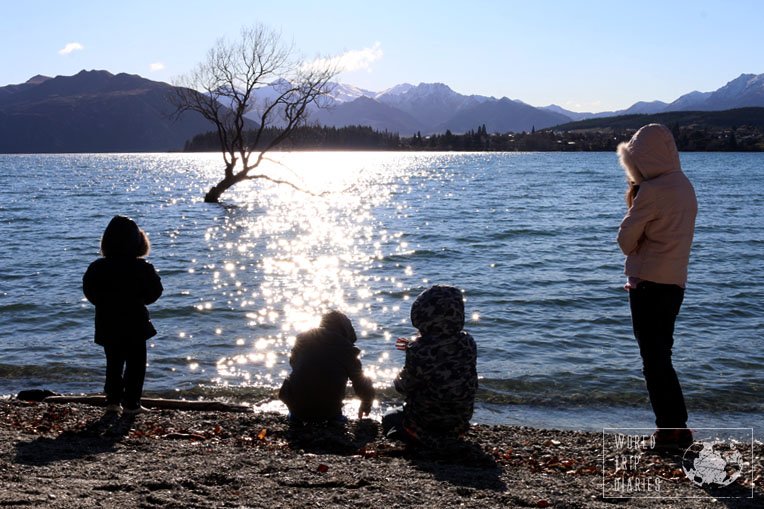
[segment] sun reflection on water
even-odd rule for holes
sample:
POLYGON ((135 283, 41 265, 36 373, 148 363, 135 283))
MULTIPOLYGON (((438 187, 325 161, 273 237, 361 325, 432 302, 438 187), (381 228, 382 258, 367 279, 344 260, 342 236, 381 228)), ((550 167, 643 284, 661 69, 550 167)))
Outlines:
MULTIPOLYGON (((365 371, 377 385, 390 385, 403 359, 390 359, 392 335, 373 313, 395 316, 408 309, 409 290, 405 282, 391 276, 380 277, 371 274, 373 266, 389 255, 407 253, 410 249, 401 232, 387 231, 373 215, 374 208, 386 205, 401 177, 393 173, 386 175, 396 164, 369 163, 368 155, 360 154, 316 157, 306 154, 283 154, 278 163, 267 163, 264 173, 295 182, 302 188, 311 190, 311 194, 261 181, 235 190, 235 202, 243 205, 229 209, 217 224, 206 231, 205 238, 209 248, 206 272, 210 278, 210 297, 196 304, 197 313, 221 309, 243 312, 245 329, 231 330, 230 324, 216 329, 216 335, 230 338, 232 354, 217 360, 214 383, 222 385, 278 385, 289 371, 288 356, 297 334, 318 325, 321 314, 331 309, 339 309, 349 315, 356 329, 365 371)), ((406 279, 415 277, 412 266, 402 266, 400 275, 406 279)))

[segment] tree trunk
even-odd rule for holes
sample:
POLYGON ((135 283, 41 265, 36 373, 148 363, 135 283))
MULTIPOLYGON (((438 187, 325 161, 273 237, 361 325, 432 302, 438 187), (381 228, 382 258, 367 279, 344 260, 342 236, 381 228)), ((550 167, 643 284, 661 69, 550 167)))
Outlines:
POLYGON ((218 183, 214 186, 205 194, 204 201, 206 203, 219 203, 219 199, 222 194, 229 188, 234 185, 237 181, 235 179, 225 178, 218 183))

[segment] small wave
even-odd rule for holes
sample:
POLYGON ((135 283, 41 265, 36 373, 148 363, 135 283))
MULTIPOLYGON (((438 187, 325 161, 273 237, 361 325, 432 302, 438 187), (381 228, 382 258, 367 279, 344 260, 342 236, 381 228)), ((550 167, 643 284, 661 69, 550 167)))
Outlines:
MULTIPOLYGON (((489 404, 568 407, 587 406, 640 406, 649 405, 642 378, 634 376, 607 376, 597 380, 594 376, 569 373, 564 376, 548 377, 544 376, 529 378, 481 380, 478 400, 489 404)), ((743 384, 735 382, 720 383, 696 387, 689 383, 684 384, 685 396, 688 408, 711 412, 764 412, 764 399, 761 395, 764 388, 764 382, 760 380, 743 384)))
POLYGON ((0 305, 0 313, 18 312, 37 311, 39 308, 39 306, 35 304, 25 303, 11 303, 13 304, 0 305))
POLYGON ((444 248, 440 250, 430 250, 426 249, 418 250, 413 250, 406 253, 396 253, 383 256, 382 261, 385 262, 405 262, 409 263, 414 260, 445 259, 450 259, 456 251, 448 248, 444 248))
POLYGON ((492 233, 487 235, 485 238, 492 240, 502 240, 500 241, 527 237, 533 238, 540 237, 553 237, 558 235, 557 230, 534 228, 516 228, 492 233))
POLYGON ((49 363, 37 365, 22 364, 18 365, 0 364, 0 376, 6 384, 10 380, 14 379, 21 380, 31 380, 54 383, 61 382, 69 382, 72 380, 81 380, 97 378, 99 379, 103 374, 102 370, 72 365, 64 363, 49 363))
POLYGON ((263 385, 263 386, 248 385, 240 386, 227 386, 199 385, 194 387, 170 390, 147 391, 146 395, 165 398, 195 400, 214 400, 245 404, 255 404, 267 399, 272 399, 277 397, 277 388, 263 385))

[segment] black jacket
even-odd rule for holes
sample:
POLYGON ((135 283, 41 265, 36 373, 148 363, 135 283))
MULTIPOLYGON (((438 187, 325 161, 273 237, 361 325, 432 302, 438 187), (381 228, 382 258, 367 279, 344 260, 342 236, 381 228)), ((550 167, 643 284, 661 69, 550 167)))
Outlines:
POLYGON ((322 320, 322 326, 298 335, 291 353, 290 362, 292 373, 285 379, 279 392, 279 397, 288 407, 291 413, 299 419, 308 421, 334 418, 341 414, 348 379, 351 380, 355 392, 364 403, 372 401, 375 393, 371 380, 363 374, 362 366, 359 358, 360 350, 354 346, 355 334, 348 322, 337 320, 322 320))
POLYGON ((151 322, 146 305, 153 303, 161 296, 163 289, 160 278, 152 265, 141 258, 107 258, 103 257, 91 263, 83 277, 83 291, 86 297, 95 307, 95 342, 100 345, 112 345, 132 341, 145 341, 157 333, 151 322))

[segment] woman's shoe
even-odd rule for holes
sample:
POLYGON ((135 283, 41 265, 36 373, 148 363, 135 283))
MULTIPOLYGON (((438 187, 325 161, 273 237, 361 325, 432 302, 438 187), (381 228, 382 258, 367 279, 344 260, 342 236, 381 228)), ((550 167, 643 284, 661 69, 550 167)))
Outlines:
POLYGON ((684 451, 694 443, 692 432, 686 428, 670 428, 668 429, 658 429, 653 435, 655 442, 655 449, 663 451, 684 451))

